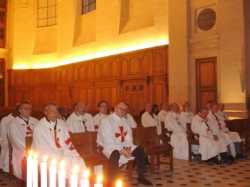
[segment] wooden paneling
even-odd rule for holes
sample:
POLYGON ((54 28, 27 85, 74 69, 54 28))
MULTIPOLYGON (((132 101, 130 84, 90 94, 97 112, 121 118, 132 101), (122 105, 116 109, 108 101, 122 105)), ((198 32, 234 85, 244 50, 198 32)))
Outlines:
POLYGON ((4 106, 4 100, 5 96, 4 89, 5 85, 4 87, 5 81, 5 61, 4 59, 0 59, 0 106, 4 106))
POLYGON ((0 0, 0 48, 4 48, 5 47, 6 31, 6 26, 7 10, 7 0, 0 0))
POLYGON ((31 70, 9 70, 9 102, 10 106, 14 106, 16 102, 18 102, 23 99, 27 99, 31 101, 36 109, 42 106, 49 102, 53 102, 66 107, 71 107, 73 103, 80 100, 87 103, 91 111, 95 111, 97 102, 103 99, 107 100, 112 106, 118 101, 125 100, 130 106, 131 112, 137 115, 144 107, 146 102, 154 102, 158 104, 168 101, 168 96, 167 92, 168 86, 167 72, 168 46, 163 46, 113 56, 97 59, 91 61, 68 65, 49 69, 31 70))
POLYGON ((209 102, 216 102, 217 100, 217 85, 216 66, 216 57, 212 57, 210 58, 197 59, 196 62, 196 73, 197 79, 196 77, 197 85, 196 83, 197 89, 197 109, 198 109, 203 106, 204 106, 209 102))

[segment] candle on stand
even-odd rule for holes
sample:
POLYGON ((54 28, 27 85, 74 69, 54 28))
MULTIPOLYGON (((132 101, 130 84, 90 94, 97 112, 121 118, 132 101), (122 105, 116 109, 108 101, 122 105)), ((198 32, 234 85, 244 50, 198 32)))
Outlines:
POLYGON ((87 170, 83 172, 83 175, 80 181, 80 187, 90 187, 90 179, 89 181, 90 173, 90 172, 87 168, 87 170))
POLYGON ((59 187, 66 187, 66 174, 65 165, 65 161, 62 160, 59 165, 58 178, 59 187))
POLYGON ((49 174, 49 187, 56 187, 57 185, 57 179, 56 181, 57 177, 56 179, 57 173, 57 166, 56 168, 57 164, 57 162, 54 158, 50 163, 49 174))
POLYGON ((40 180, 41 186, 42 187, 47 187, 47 163, 48 157, 46 156, 44 156, 40 164, 40 174, 41 178, 40 176, 41 182, 40 180))
POLYGON ((78 179, 79 167, 77 166, 75 166, 72 171, 71 173, 70 180, 70 187, 78 187, 78 179))
POLYGON ((32 151, 29 151, 27 159, 27 176, 26 183, 26 187, 32 187, 33 185, 33 170, 32 172, 33 168, 33 155, 32 151))
POLYGON ((102 174, 98 174, 97 178, 96 179, 96 184, 95 182, 94 187, 103 187, 103 175, 102 174))
POLYGON ((123 183, 121 179, 118 179, 115 184, 115 187, 123 187, 123 183))
POLYGON ((37 154, 33 154, 33 180, 32 178, 33 182, 33 187, 38 187, 38 177, 39 179, 38 174, 38 155, 37 154))

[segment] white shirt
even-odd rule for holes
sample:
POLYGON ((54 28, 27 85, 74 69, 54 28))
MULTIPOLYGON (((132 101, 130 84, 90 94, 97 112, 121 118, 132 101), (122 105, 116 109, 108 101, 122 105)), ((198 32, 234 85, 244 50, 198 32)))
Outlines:
POLYGON ((85 167, 85 164, 83 160, 75 149, 70 138, 69 132, 65 126, 65 122, 64 121, 59 119, 55 122, 49 122, 45 117, 43 118, 42 118, 34 129, 33 138, 32 149, 39 153, 44 155, 48 155, 52 158, 62 159, 68 162, 66 163, 72 163, 72 162, 76 163, 76 162, 81 164, 81 166, 85 167))
POLYGON ((145 127, 156 127, 158 126, 158 122, 156 118, 154 117, 156 116, 152 116, 149 112, 144 112, 141 118, 142 126, 145 127))
POLYGON ((136 128, 137 127, 137 123, 136 122, 131 114, 127 113, 126 117, 125 115, 125 120, 126 118, 128 125, 129 123, 130 128, 136 128))
POLYGON ((78 133, 88 131, 95 131, 94 126, 94 121, 92 115, 88 113, 84 113, 84 115, 76 115, 76 114, 74 111, 68 118, 66 122, 67 127, 70 132, 74 133, 78 133))
POLYGON ((101 124, 101 121, 108 116, 108 114, 98 113, 93 117, 95 118, 93 118, 95 130, 98 130, 101 124))

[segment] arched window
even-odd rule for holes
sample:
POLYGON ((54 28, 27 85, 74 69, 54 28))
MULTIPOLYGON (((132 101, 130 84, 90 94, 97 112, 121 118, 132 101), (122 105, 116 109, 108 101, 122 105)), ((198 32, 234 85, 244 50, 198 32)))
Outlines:
POLYGON ((89 12, 96 10, 96 0, 82 0, 82 14, 87 14, 89 12))
POLYGON ((46 27, 56 25, 57 19, 57 5, 56 1, 58 0, 37 0, 37 27, 46 27))

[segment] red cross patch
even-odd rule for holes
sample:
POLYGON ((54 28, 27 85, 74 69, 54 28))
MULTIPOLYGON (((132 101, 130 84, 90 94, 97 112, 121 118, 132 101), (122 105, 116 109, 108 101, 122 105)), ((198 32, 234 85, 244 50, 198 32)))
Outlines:
POLYGON ((115 136, 116 138, 120 138, 120 141, 123 142, 125 141, 125 138, 127 134, 128 133, 124 131, 124 127, 122 126, 119 127, 119 132, 114 134, 116 135, 115 136))

